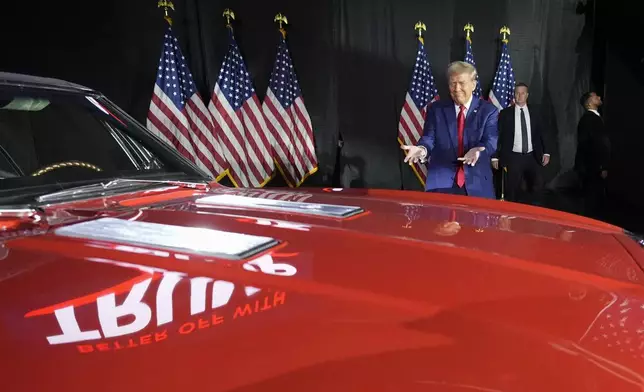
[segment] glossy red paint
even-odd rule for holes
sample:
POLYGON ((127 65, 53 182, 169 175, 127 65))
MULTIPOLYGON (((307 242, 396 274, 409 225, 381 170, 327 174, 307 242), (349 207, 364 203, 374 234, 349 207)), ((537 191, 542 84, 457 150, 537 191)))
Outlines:
POLYGON ((644 252, 617 227, 568 214, 504 202, 410 192, 335 189, 265 190, 236 190, 214 185, 212 189, 188 190, 178 187, 48 206, 35 231, 23 228, 17 236, 8 225, 0 251, 0 362, 2 391, 174 391, 178 390, 241 391, 633 391, 644 390, 644 273, 635 261, 644 252), (218 259, 196 253, 122 243, 76 239, 56 235, 54 229, 106 216, 145 222, 207 228, 276 238, 281 244, 243 261, 218 259), (359 206, 368 212, 346 220, 245 208, 207 206, 194 202, 202 196, 221 193, 313 203, 359 206), (62 330, 55 312, 74 309, 64 317, 77 323, 78 330, 91 340, 56 342, 62 330))

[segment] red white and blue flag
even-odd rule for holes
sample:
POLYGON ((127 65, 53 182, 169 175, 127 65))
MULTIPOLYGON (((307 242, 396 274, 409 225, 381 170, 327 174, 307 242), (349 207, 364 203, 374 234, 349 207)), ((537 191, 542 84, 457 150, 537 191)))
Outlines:
POLYGON ((312 174, 318 170, 318 163, 311 120, 304 103, 301 91, 286 41, 285 32, 281 29, 276 58, 262 109, 274 138, 273 152, 276 163, 285 180, 290 187, 298 187, 312 174))
POLYGON ((168 25, 164 38, 161 56, 159 61, 156 80, 147 118, 147 127, 151 132, 176 149, 185 157, 212 177, 218 180, 227 174, 227 164, 222 153, 221 145, 210 115, 198 92, 176 38, 168 25))
MULTIPOLYGON (((439 99, 438 93, 424 44, 424 40, 418 37, 418 42, 417 55, 412 77, 401 113, 398 129, 398 140, 401 145, 416 145, 423 134, 423 131, 428 105, 439 99)), ((427 164, 417 163, 411 166, 419 180, 424 186, 427 178, 427 164)))
POLYGON ((502 48, 501 55, 495 76, 492 89, 489 96, 491 102, 497 107, 499 111, 512 105, 514 101, 515 78, 508 47, 508 43, 504 41, 502 44, 502 48))
MULTIPOLYGON (((473 51, 471 38, 470 37, 466 37, 466 51, 465 62, 466 62, 476 67, 476 63, 475 63, 473 51)), ((477 97, 481 97, 482 95, 482 91, 479 79, 478 72, 477 75, 477 79, 476 83, 477 83, 475 90, 473 91, 473 95, 477 97)))
POLYGON ((247 68, 231 28, 229 25, 229 47, 221 68, 208 109, 212 116, 216 129, 221 135, 223 153, 229 165, 229 176, 236 187, 262 187, 272 179, 274 171, 274 164, 272 153, 273 137, 269 130, 247 68))

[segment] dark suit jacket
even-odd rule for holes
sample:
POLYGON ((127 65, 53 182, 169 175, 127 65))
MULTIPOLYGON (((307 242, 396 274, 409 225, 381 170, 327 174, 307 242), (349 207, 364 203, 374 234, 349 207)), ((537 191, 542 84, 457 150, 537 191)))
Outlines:
POLYGON ((606 131, 604 125, 603 119, 592 112, 586 111, 578 123, 578 132, 577 151, 575 161, 575 169, 582 178, 593 177, 599 176, 600 172, 608 169, 610 158, 610 142, 606 131))
MULTIPOLYGON (((463 165, 458 159, 458 149, 457 116, 454 102, 450 99, 435 101, 428 109, 424 126, 424 133, 417 144, 423 146, 427 149, 429 158, 426 190, 452 187, 458 166, 463 165)), ((473 96, 466 118, 464 133, 464 153, 474 147, 485 147, 485 151, 481 153, 478 162, 473 166, 465 165, 466 188, 469 195, 488 198, 495 198, 490 162, 490 158, 497 150, 497 125, 498 111, 495 105, 473 96)))
MULTIPOLYGON (((513 105, 504 109, 500 112, 498 124, 499 124, 499 140, 496 159, 497 157, 502 165, 507 165, 509 157, 512 152, 515 136, 515 106, 513 105)), ((538 106, 527 104, 530 118, 531 142, 532 140, 533 155, 539 164, 541 164, 543 155, 549 152, 544 135, 544 129, 542 115, 538 106)))

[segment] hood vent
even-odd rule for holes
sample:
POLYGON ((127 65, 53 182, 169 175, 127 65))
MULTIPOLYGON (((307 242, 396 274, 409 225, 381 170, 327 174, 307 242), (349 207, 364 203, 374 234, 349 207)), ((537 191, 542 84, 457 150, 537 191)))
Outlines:
POLYGON ((278 241, 272 238, 222 231, 212 229, 135 221, 112 218, 102 218, 75 224, 56 229, 54 234, 62 236, 143 246, 148 246, 168 250, 232 260, 241 260, 255 255, 277 245, 278 241))
POLYGON ((348 218, 361 213, 365 211, 361 207, 330 204, 325 204, 289 201, 241 196, 225 194, 202 197, 196 200, 196 204, 202 207, 220 207, 243 208, 249 208, 272 211, 302 214, 341 219, 348 218))

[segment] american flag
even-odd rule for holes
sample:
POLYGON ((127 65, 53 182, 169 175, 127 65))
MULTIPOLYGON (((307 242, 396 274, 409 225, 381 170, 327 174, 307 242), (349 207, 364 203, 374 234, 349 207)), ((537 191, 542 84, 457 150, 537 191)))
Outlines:
MULTIPOLYGON (((466 62, 476 67, 476 64, 474 58, 471 38, 467 36, 466 41, 466 51, 465 62, 466 62)), ((481 87, 478 74, 477 75, 477 84, 475 90, 473 91, 473 95, 477 97, 481 97, 482 93, 481 87)))
POLYGON ((508 47, 508 43, 504 41, 502 45, 502 51, 498 67, 495 76, 492 89, 490 92, 490 100, 499 110, 499 111, 513 104, 514 98, 515 78, 508 47))
POLYGON ((230 26, 229 27, 229 47, 221 68, 208 109, 212 115, 216 129, 221 134, 222 144, 222 150, 230 166, 229 171, 229 176, 236 187, 262 187, 272 178, 274 171, 274 164, 272 156, 273 137, 269 130, 247 68, 230 26))
MULTIPOLYGON (((416 60, 411 81, 401 113, 398 129, 398 140, 401 145, 415 145, 423 134, 423 129, 428 105, 432 102, 439 99, 439 97, 432 73, 431 66, 425 48, 423 38, 418 38, 418 47, 416 60)), ((426 181, 427 173, 427 165, 418 163, 411 166, 420 181, 424 186, 426 181)))
POLYGON ((606 301, 603 309, 597 316, 580 340, 580 346, 596 355, 609 359, 626 357, 644 363, 644 302, 640 298, 620 295, 611 294, 611 298, 606 301))
POLYGON ((161 56, 159 61, 156 80, 147 118, 147 128, 154 134, 170 145, 176 148, 180 153, 214 178, 218 180, 227 174, 227 164, 222 153, 220 141, 215 132, 215 128, 211 116, 197 91, 191 74, 186 64, 186 60, 181 51, 178 42, 170 26, 168 26, 164 38, 161 56))
POLYGON ((292 187, 299 187, 305 179, 318 170, 318 164, 311 121, 303 100, 302 94, 288 49, 284 30, 280 34, 276 57, 268 88, 263 104, 263 109, 269 128, 273 135, 275 142, 273 146, 275 160, 279 169, 288 185, 292 187))

